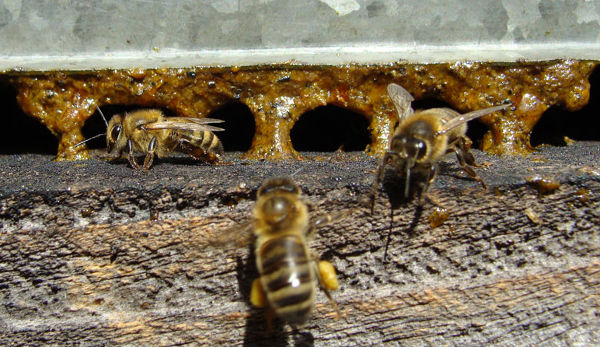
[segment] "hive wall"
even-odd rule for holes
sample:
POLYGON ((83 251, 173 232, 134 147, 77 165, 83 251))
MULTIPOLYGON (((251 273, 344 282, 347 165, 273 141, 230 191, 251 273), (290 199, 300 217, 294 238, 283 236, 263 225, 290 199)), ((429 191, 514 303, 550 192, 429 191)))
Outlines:
POLYGON ((245 157, 253 159, 286 159, 299 157, 290 140, 290 130, 304 113, 324 105, 336 105, 362 114, 368 120, 371 138, 367 151, 372 154, 383 154, 396 121, 395 110, 387 95, 386 86, 392 82, 401 84, 418 99, 433 98, 443 101, 459 111, 465 112, 492 106, 511 101, 514 106, 506 111, 481 118, 489 128, 480 147, 491 153, 523 153, 528 151, 530 133, 544 112, 554 104, 571 111, 581 108, 588 103, 590 85, 588 79, 595 66, 595 62, 568 60, 554 62, 501 64, 493 63, 396 64, 381 65, 307 66, 282 65, 240 68, 148 69, 110 70, 96 72, 27 74, 13 76, 12 80, 17 89, 18 102, 26 113, 37 118, 59 138, 58 159, 63 160, 83 159, 88 157, 85 146, 73 147, 84 139, 81 130, 88 118, 94 114, 96 105, 130 105, 165 108, 180 116, 195 117, 206 116, 233 101, 247 105, 254 117, 255 127, 252 144, 245 157))

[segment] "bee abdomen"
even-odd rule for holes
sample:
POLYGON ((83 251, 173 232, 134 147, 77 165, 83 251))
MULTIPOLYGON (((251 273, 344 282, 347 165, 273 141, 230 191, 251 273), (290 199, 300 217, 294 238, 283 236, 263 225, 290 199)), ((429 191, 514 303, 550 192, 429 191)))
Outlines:
POLYGON ((272 307, 277 315, 288 322, 295 325, 301 325, 307 321, 311 313, 314 302, 314 285, 311 283, 305 283, 298 287, 295 288, 289 287, 276 292, 267 293, 267 297, 272 307))
POLYGON ((190 136, 185 139, 188 140, 180 143, 181 150, 193 156, 198 159, 206 160, 211 162, 217 160, 218 157, 223 155, 223 147, 221 142, 217 136, 210 131, 194 131, 190 136))
POLYGON ((259 251, 259 260, 258 265, 262 283, 269 303, 277 315, 292 324, 300 325, 308 319, 313 305, 315 288, 314 277, 306 249, 301 239, 295 236, 285 236, 280 238, 272 239, 265 243, 259 251))
POLYGON ((223 154, 223 147, 221 142, 217 136, 213 133, 209 131, 195 131, 193 137, 199 140, 194 144, 198 147, 201 148, 204 152, 209 153, 213 153, 221 155, 223 154))

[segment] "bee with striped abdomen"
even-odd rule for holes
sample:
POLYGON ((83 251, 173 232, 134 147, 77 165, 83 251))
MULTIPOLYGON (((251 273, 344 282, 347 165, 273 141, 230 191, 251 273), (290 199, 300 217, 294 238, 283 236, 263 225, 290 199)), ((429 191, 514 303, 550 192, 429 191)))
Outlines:
POLYGON ((165 117, 161 111, 156 109, 145 109, 123 114, 114 115, 107 124, 106 140, 108 152, 117 151, 119 155, 126 151, 130 164, 137 170, 148 170, 151 166, 155 155, 160 158, 167 156, 167 153, 176 151, 186 153, 198 159, 211 163, 219 161, 223 153, 223 147, 220 140, 211 132, 225 130, 208 124, 221 123, 222 120, 207 118, 165 117), (140 166, 136 161, 134 155, 137 151, 145 154, 144 164, 140 166))
POLYGON ((257 266, 260 277, 253 282, 250 297, 251 304, 258 307, 268 306, 271 312, 294 327, 302 326, 308 319, 314 306, 316 289, 315 280, 319 282, 333 306, 336 307, 328 291, 338 289, 338 284, 333 265, 326 261, 317 261, 311 255, 306 243, 307 239, 316 227, 332 221, 332 216, 326 216, 311 222, 307 206, 302 200, 300 188, 288 178, 275 178, 266 181, 257 191, 257 200, 253 212, 253 227, 255 238, 255 253, 257 266))
POLYGON ((424 110, 412 111, 411 103, 414 99, 410 93, 402 87, 392 82, 387 88, 389 96, 397 110, 399 123, 390 142, 390 147, 384 156, 377 170, 376 176, 371 191, 371 209, 373 213, 375 199, 380 184, 383 178, 385 165, 390 164, 404 177, 404 198, 409 199, 411 184, 411 176, 420 177, 419 183, 422 187, 421 194, 427 192, 429 186, 435 177, 437 168, 436 164, 442 157, 454 151, 462 168, 473 180, 480 182, 485 189, 486 187, 484 182, 471 167, 476 166, 475 159, 470 149, 472 142, 466 137, 467 121, 507 108, 512 104, 506 104, 474 111, 465 114, 461 114, 449 108, 435 108, 424 110))

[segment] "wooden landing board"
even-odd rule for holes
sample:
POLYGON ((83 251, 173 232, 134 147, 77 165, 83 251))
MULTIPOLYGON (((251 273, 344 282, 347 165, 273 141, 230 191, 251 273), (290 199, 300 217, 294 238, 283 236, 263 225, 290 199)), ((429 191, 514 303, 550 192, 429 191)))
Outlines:
POLYGON ((453 156, 442 162, 432 193, 446 209, 447 219, 432 220, 435 208, 427 203, 421 211, 413 204, 398 206, 390 227, 389 203, 384 191, 379 196, 376 214, 370 215, 364 203, 377 161, 360 153, 305 155, 304 162, 256 162, 239 160, 235 154, 226 154, 229 165, 207 166, 182 157, 159 162, 146 174, 135 173, 125 162, 52 162, 50 156, 0 156, 0 315, 0 344, 165 345, 298 345, 339 346, 393 343, 404 345, 591 345, 600 343, 600 176, 598 143, 579 143, 568 147, 544 148, 528 157, 495 157, 476 152, 478 161, 486 166, 477 170, 490 186, 490 192, 464 177, 453 156), (268 176, 293 174, 316 215, 348 210, 352 216, 320 229, 310 247, 321 257, 332 262, 337 269, 341 290, 332 293, 342 315, 339 319, 323 294, 319 294, 312 319, 298 333, 277 322, 270 337, 266 337, 264 311, 249 307, 249 287, 256 274, 251 246, 213 247, 222 232, 247 220, 258 186, 268 176), (525 181, 535 174, 556 179, 561 185, 553 193, 542 196, 525 181), (388 233, 387 265, 382 262, 388 233))

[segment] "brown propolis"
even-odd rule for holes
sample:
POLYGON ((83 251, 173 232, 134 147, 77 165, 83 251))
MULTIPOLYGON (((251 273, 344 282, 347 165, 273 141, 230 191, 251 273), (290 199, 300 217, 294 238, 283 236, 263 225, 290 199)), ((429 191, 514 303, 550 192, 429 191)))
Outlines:
POLYGON ((483 150, 493 153, 526 153, 530 150, 529 137, 535 124, 549 107, 557 105, 571 111, 581 108, 588 103, 590 86, 588 78, 597 63, 587 61, 562 60, 553 62, 482 63, 464 62, 437 64, 409 64, 322 66, 292 65, 293 64, 227 68, 193 68, 112 70, 80 72, 11 73, 9 77, 17 89, 18 101, 24 112, 40 120, 59 140, 57 160, 73 160, 89 158, 86 146, 73 146, 84 139, 81 130, 85 122, 96 111, 96 105, 133 105, 168 109, 180 117, 206 117, 213 111, 232 101, 245 103, 253 114, 256 126, 251 147, 244 156, 250 159, 291 159, 299 157, 290 140, 290 131, 302 114, 323 105, 336 105, 364 115, 369 123, 371 142, 366 151, 371 154, 382 154, 387 147, 396 121, 393 105, 386 92, 387 85, 392 82, 402 85, 417 99, 434 98, 445 102, 461 113, 509 102, 514 105, 501 115, 497 113, 483 117, 481 121, 490 128, 480 144, 483 150))

